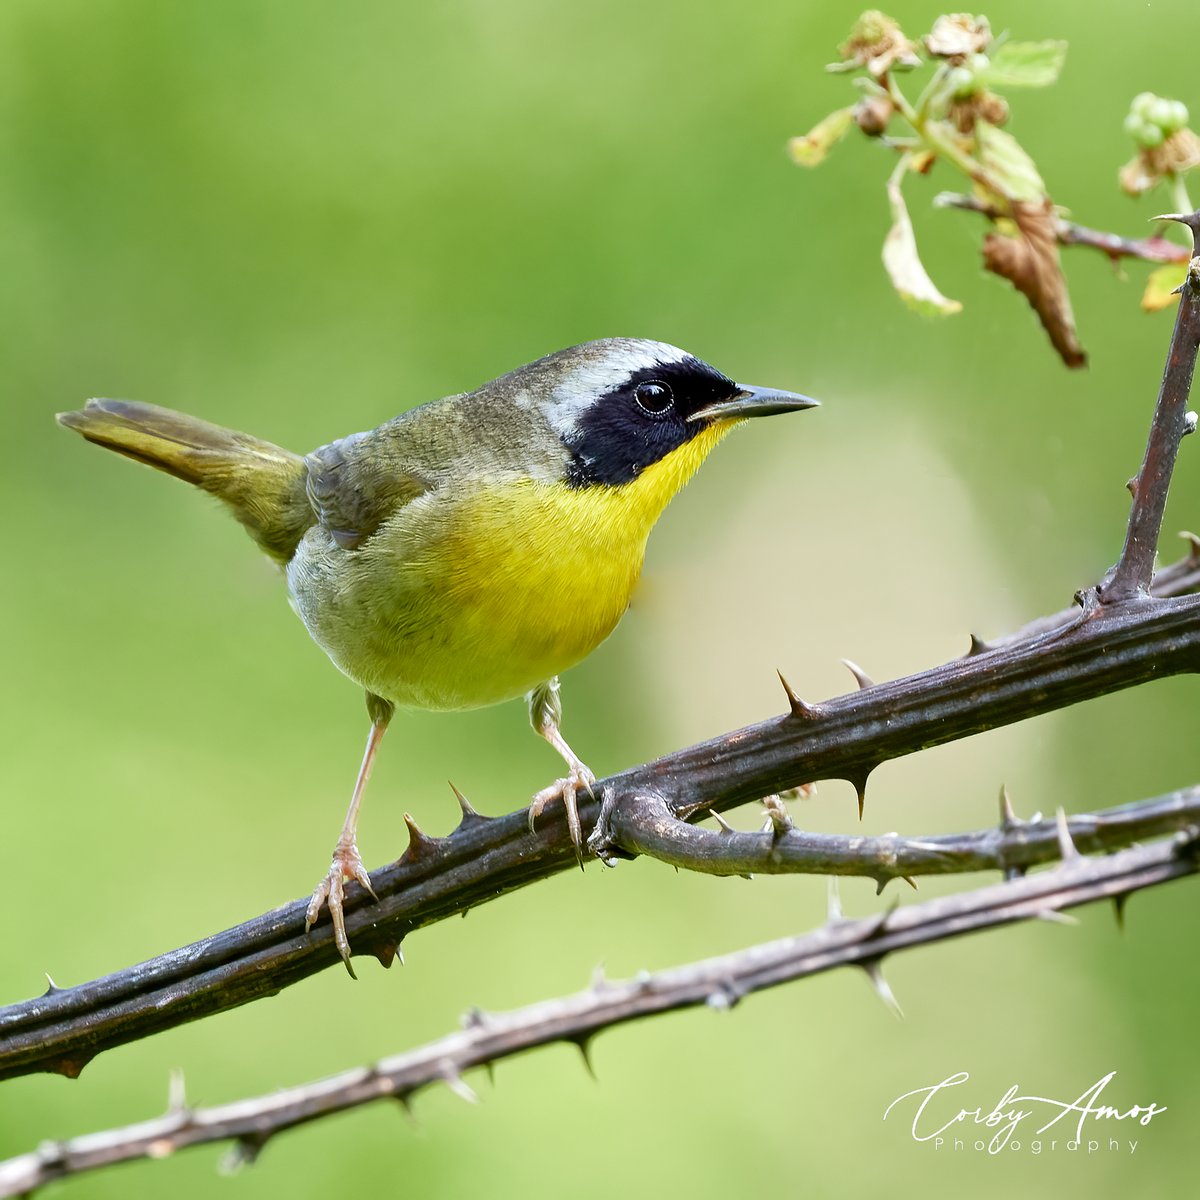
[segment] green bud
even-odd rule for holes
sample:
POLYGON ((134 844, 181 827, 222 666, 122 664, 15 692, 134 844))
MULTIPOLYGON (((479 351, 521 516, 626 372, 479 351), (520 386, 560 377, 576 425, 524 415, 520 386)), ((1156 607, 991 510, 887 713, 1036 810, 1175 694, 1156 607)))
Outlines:
POLYGON ((1141 131, 1137 139, 1140 145, 1148 149, 1159 147, 1165 139, 1164 131, 1157 125, 1147 123, 1141 131))
POLYGON ((1131 111, 1144 119, 1149 116, 1150 108, 1158 98, 1154 93, 1148 92, 1143 92, 1136 95, 1131 104, 1131 111))
POLYGON ((1146 124, 1138 113, 1132 111, 1124 118, 1123 127, 1125 132, 1136 141, 1140 141, 1141 134, 1146 124))
POLYGON ((1161 130, 1166 130, 1172 114, 1172 102, 1162 98, 1156 98, 1150 106, 1146 115, 1146 119, 1161 130))
POLYGON ((1167 102, 1169 110, 1166 121, 1162 123, 1162 127, 1169 133, 1173 133, 1185 127, 1189 120, 1189 113, 1186 105, 1181 101, 1173 100, 1167 102))

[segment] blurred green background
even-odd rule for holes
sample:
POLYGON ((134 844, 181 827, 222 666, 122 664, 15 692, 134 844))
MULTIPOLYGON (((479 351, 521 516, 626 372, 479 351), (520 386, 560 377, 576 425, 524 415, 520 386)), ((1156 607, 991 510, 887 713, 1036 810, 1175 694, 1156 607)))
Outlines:
MULTIPOLYGON (((847 81, 823 74, 858 5, 488 2, 320 4, 295 0, 8 0, 0 9, 0 291, 4 537, 0 789, 5 835, 0 1001, 13 1001, 131 964, 308 892, 328 861, 366 729, 361 695, 308 640, 268 563, 208 498, 80 443, 51 420, 89 395, 127 396, 181 408, 303 450, 576 341, 620 333, 675 341, 739 377, 821 396, 818 415, 743 431, 726 443, 668 514, 652 543, 642 598, 612 640, 565 679, 566 736, 602 774, 781 709, 775 667, 814 700, 848 690, 843 654, 884 679, 960 654, 970 630, 994 633, 1063 604, 1116 556, 1171 321, 1138 312, 1142 266, 1121 279, 1099 255, 1073 250, 1066 263, 1090 369, 1067 373, 1021 299, 979 269, 977 218, 929 209, 948 172, 909 182, 908 199, 931 275, 966 311, 936 324, 906 313, 881 271, 886 151, 855 137, 812 174, 789 164, 783 144, 849 96, 847 81)), ((418 1097, 415 1130, 388 1104, 282 1137, 252 1170, 218 1183, 216 1148, 91 1176, 53 1193, 274 1196, 361 1193, 611 1196, 614 1186, 716 1197, 743 1190, 810 1195, 1084 1188, 1094 1197, 1180 1190, 1194 1179, 1195 1055, 1185 1050, 1199 976, 1195 888, 1181 883, 1132 901, 1122 937, 1105 909, 1084 910, 1076 930, 1043 923, 907 954, 888 965, 907 1019, 897 1023, 857 973, 840 972, 750 1000, 730 1014, 695 1012, 613 1032, 596 1044, 597 1085, 559 1048, 501 1065, 475 1109, 440 1089, 418 1097), (1133 1154, 936 1153, 881 1116, 893 1097, 965 1069, 986 1105, 1012 1085, 1069 1099, 1115 1069, 1114 1100, 1167 1104, 1133 1154)), ((715 880, 640 862, 564 876, 411 938, 406 967, 327 972, 272 999, 100 1057, 77 1082, 39 1076, 0 1085, 0 1155, 162 1111, 170 1068, 181 1067, 198 1105, 260 1093, 395 1052, 450 1030, 467 1007, 504 1008, 580 988, 598 961, 618 977, 810 928, 824 920, 823 880, 715 880)), ((1023 813, 1119 804, 1194 781, 1195 681, 1184 678, 887 765, 873 777, 864 829, 919 834, 991 824, 1002 780, 1023 813)), ((989 11, 995 29, 1071 42, 1064 78, 1049 92, 1012 94, 1013 124, 1058 199, 1089 225, 1137 234, 1167 197, 1130 202, 1115 187, 1129 97, 1147 87, 1200 105, 1186 52, 1190 0, 1116 6, 1024 0, 989 11)), ((517 704, 462 716, 404 715, 388 735, 359 838, 371 866, 401 853, 405 808, 436 833, 456 817, 447 775, 486 813, 515 809, 558 770, 517 704)), ((796 813, 811 828, 855 830, 851 789, 833 781, 796 813)), ((1200 474, 1186 445, 1167 530, 1200 524, 1200 474)), ((872 884, 851 880, 841 890, 849 914, 877 910, 872 884)), ((891 4, 912 36, 928 29, 939 8, 891 4)))

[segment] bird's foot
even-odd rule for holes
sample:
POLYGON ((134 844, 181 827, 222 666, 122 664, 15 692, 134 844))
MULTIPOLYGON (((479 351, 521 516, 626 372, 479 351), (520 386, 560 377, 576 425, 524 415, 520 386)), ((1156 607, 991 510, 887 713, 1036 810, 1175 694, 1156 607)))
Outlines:
POLYGON ((327 904, 334 931, 335 945, 351 977, 356 978, 350 959, 351 951, 345 927, 343 905, 345 880, 354 879, 374 898, 378 899, 355 843, 339 841, 335 849, 329 871, 314 890, 306 913, 305 932, 309 931, 318 918, 321 908, 327 904))
POLYGON ((569 833, 581 868, 583 864, 583 841, 577 801, 578 794, 582 791, 593 797, 596 777, 590 769, 572 754, 567 760, 569 771, 568 776, 558 780, 540 791, 533 797, 529 810, 529 824, 531 832, 535 829, 535 822, 549 802, 561 798, 566 812, 569 833))

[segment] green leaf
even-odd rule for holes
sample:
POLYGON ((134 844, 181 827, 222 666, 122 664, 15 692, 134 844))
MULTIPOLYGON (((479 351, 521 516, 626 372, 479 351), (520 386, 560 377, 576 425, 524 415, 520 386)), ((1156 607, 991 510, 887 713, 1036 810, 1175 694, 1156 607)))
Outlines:
POLYGON ((1178 289, 1185 281, 1187 270, 1187 263, 1171 263, 1157 268, 1149 274, 1141 301, 1141 308, 1147 312, 1158 312, 1178 302, 1178 289))
POLYGON ((1046 188, 1033 161, 1012 135, 986 122, 980 122, 975 126, 976 156, 986 175, 988 184, 1007 200, 1018 202, 1035 202, 1046 198, 1046 188))
POLYGON ((831 148, 845 135, 853 121, 854 108, 851 106, 831 113, 815 126, 808 134, 790 139, 788 149, 793 161, 802 166, 815 167, 822 162, 831 148))
POLYGON ((894 287, 907 304, 916 311, 926 315, 951 315, 961 311, 961 304, 944 296, 933 283, 920 260, 910 219, 901 191, 900 181, 903 171, 896 171, 888 181, 887 188, 893 223, 885 239, 882 251, 882 259, 894 287))
POLYGON ((1015 87, 1044 87, 1054 83, 1061 72, 1068 44, 1063 41, 1043 41, 1039 42, 1007 42, 1000 46, 979 73, 985 84, 996 88, 1015 87))

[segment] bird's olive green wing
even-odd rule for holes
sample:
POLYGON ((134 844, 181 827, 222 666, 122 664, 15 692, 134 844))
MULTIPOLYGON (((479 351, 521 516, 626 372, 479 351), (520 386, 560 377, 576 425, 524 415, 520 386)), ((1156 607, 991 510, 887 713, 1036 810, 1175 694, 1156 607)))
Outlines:
POLYGON ((420 496, 442 486, 455 476, 454 465, 471 443, 472 417, 463 404, 464 395, 456 394, 412 408, 370 432, 352 434, 314 451, 305 457, 307 498, 319 523, 342 549, 356 549, 369 539, 388 518, 420 496))
POLYGON ((369 539, 389 516, 436 486, 435 472, 411 461, 391 443, 393 439, 380 439, 380 429, 369 433, 352 435, 320 448, 306 456, 308 498, 319 523, 342 549, 356 549, 369 539))

